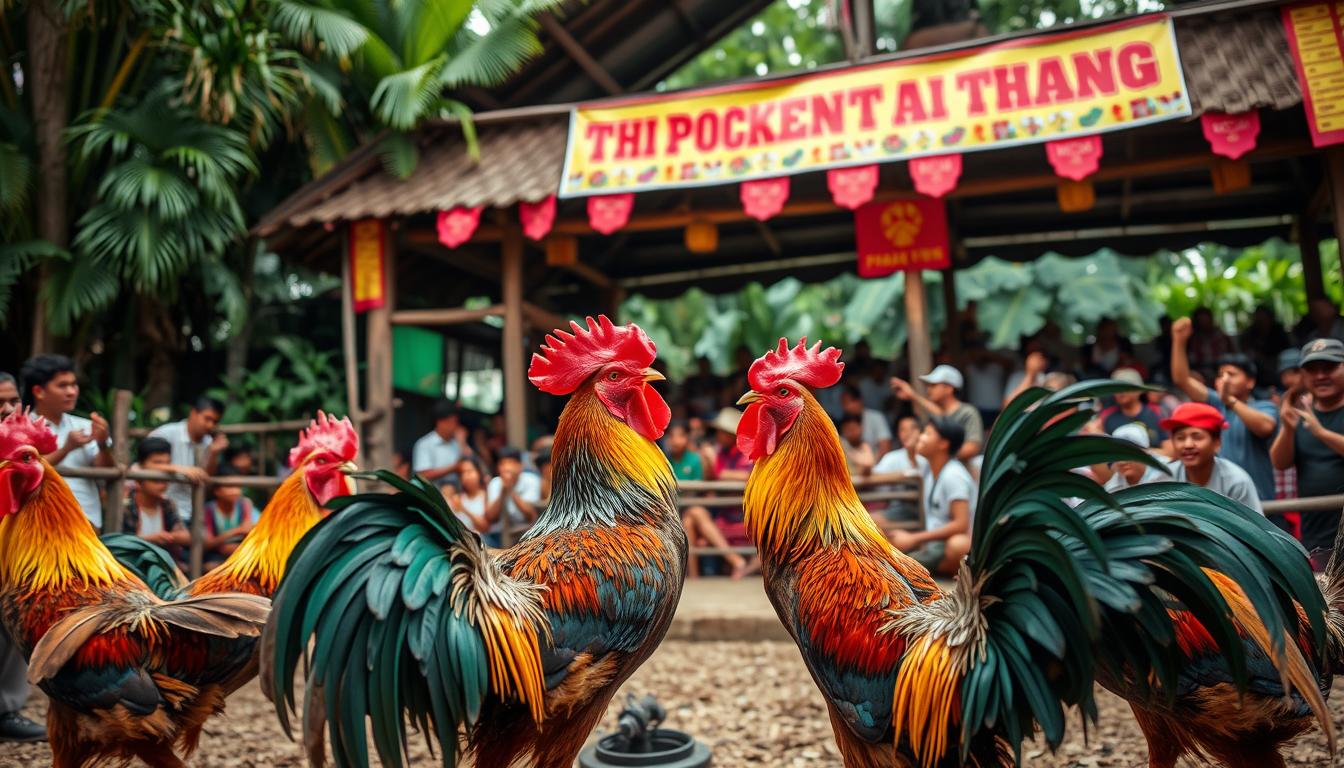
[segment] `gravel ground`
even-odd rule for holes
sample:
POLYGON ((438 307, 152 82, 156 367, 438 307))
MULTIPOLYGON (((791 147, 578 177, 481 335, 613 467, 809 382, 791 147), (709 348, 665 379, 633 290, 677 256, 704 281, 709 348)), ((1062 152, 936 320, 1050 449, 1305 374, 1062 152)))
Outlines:
MULTIPOLYGON (((785 768, 839 768, 840 764, 822 701, 792 644, 729 642, 704 643, 668 642, 628 683, 602 726, 603 733, 611 728, 625 693, 655 693, 670 710, 667 725, 692 733, 712 746, 715 767, 762 766, 785 768)), ((284 737, 271 708, 254 684, 231 698, 227 715, 211 722, 192 765, 207 768, 254 768, 303 765, 300 749, 284 737)), ((1077 726, 1056 755, 1030 743, 1024 749, 1025 764, 1050 768, 1146 767, 1146 748, 1126 704, 1102 691, 1099 698, 1101 723, 1086 744, 1077 726)), ((1330 759, 1323 736, 1314 732, 1287 750, 1288 765, 1344 768, 1344 755, 1330 759)), ((45 745, 0 745, 0 766, 28 767, 49 765, 51 759, 45 745)), ((1344 682, 1337 684, 1333 699, 1337 730, 1344 731, 1344 682)), ((413 765, 436 765, 421 742, 413 742, 413 765)), ((44 701, 33 701, 30 714, 37 717, 45 707, 44 701)))

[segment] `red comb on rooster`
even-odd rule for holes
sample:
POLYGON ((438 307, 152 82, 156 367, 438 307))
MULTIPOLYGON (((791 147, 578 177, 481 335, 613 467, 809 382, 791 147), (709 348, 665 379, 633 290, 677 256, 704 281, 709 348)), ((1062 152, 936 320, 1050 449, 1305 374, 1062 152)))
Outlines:
POLYGON ((57 451, 57 440, 44 418, 34 419, 27 408, 12 413, 7 417, 0 421, 0 456, 6 456, 22 446, 33 446, 43 455, 57 451))
POLYGON ((737 443, 740 450, 754 461, 773 453, 781 436, 788 431, 802 410, 803 401, 794 387, 823 388, 838 383, 845 365, 838 361, 842 351, 834 347, 827 347, 823 352, 820 340, 809 348, 804 337, 792 349, 785 338, 780 339, 777 349, 769 351, 753 362, 747 374, 751 389, 738 403, 747 407, 737 429, 737 443))
POLYGON ((806 337, 802 337, 796 346, 790 348, 786 338, 780 338, 777 349, 768 352, 753 362, 748 373, 749 382, 754 390, 763 391, 785 380, 791 380, 812 388, 822 388, 831 386, 838 382, 844 369, 844 363, 837 362, 842 351, 832 346, 821 351, 822 342, 818 341, 810 349, 806 345, 806 337))
POLYGON ((292 469, 299 466, 305 459, 319 451, 326 451, 345 461, 353 461, 359 449, 358 435, 348 417, 338 419, 319 410, 317 418, 312 420, 307 428, 301 431, 298 445, 290 450, 289 463, 292 469))
POLYGON ((587 328, 571 321, 572 333, 557 330, 547 336, 541 352, 533 355, 528 374, 530 381, 542 391, 555 395, 571 394, 589 379, 593 380, 596 394, 612 415, 624 421, 639 434, 650 440, 660 439, 670 419, 670 408, 649 383, 664 380, 662 374, 650 367, 656 358, 656 347, 646 333, 634 323, 616 327, 604 314, 595 319, 586 317, 587 328))

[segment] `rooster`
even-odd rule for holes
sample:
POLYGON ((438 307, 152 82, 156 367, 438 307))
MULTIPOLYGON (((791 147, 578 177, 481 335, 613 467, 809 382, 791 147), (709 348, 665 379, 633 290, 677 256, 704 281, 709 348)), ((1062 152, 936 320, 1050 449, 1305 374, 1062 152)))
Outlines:
POLYGON ((270 598, 281 580, 288 557, 301 537, 325 515, 323 508, 333 499, 353 492, 353 482, 348 476, 357 469, 353 462, 359 450, 358 434, 347 417, 339 420, 320 411, 307 428, 300 431, 298 444, 288 455, 292 474, 281 483, 254 527, 222 564, 189 584, 178 575, 168 554, 151 543, 127 534, 109 534, 102 538, 115 555, 163 598, 226 592, 243 592, 270 598))
POLYGON ((0 622, 29 659, 29 681, 40 686, 50 699, 47 730, 55 767, 72 768, 140 759, 153 768, 184 766, 175 751, 185 756, 195 750, 204 721, 222 710, 230 679, 220 664, 232 641, 258 637, 269 610, 269 600, 251 595, 227 593, 163 601, 112 556, 88 523, 67 484, 42 457, 56 449, 55 437, 44 424, 18 411, 0 422, 0 622))
MULTIPOLYGON (((192 596, 237 592, 270 598, 280 583, 291 551, 304 534, 324 517, 323 507, 333 499, 353 492, 354 459, 359 450, 358 435, 348 418, 338 420, 319 411, 316 419, 300 432, 298 445, 291 450, 289 460, 293 473, 280 485, 255 526, 222 564, 188 584, 166 552, 140 538, 123 534, 104 536, 104 542, 123 565, 147 584, 161 598, 169 600, 192 596)), ((258 670, 257 635, 226 639, 215 638, 209 641, 219 671, 227 682, 223 690, 227 696, 254 678, 258 670)))
POLYGON ((738 446, 756 462, 744 493, 744 523, 759 548, 767 593, 827 702, 835 736, 847 768, 1009 766, 1020 759, 1020 744, 1039 727, 1052 748, 1064 738, 1064 706, 1076 705, 1095 721, 1094 679, 1129 700, 1141 718, 1164 724, 1166 731, 1146 727, 1154 766, 1169 766, 1165 754, 1190 748, 1235 766, 1280 766, 1275 740, 1303 731, 1313 716, 1331 733, 1322 697, 1330 676, 1317 672, 1326 633, 1326 607, 1300 546, 1258 515, 1200 487, 1166 483, 1135 487, 1113 496, 1071 470, 1101 460, 1153 461, 1141 449, 1107 437, 1074 434, 1089 417, 1078 405, 1126 388, 1112 383, 1084 383, 1053 393, 1032 389, 1005 408, 985 450, 970 556, 962 564, 954 590, 944 593, 921 566, 889 545, 853 491, 836 431, 809 389, 834 385, 843 371, 838 349, 781 344, 751 365, 738 446), (1221 718, 1217 729, 1201 735, 1196 729, 1221 718), (1060 497, 1084 499, 1074 511, 1060 497))
POLYGON ((286 730, 294 707, 293 678, 299 658, 305 661, 304 742, 312 763, 324 762, 324 729, 338 765, 367 765, 366 717, 372 724, 372 741, 385 765, 401 765, 404 755, 403 712, 440 747, 449 766, 459 758, 459 729, 465 729, 465 749, 479 768, 499 768, 519 764, 547 768, 569 768, 620 684, 653 652, 668 628, 682 589, 688 548, 675 501, 675 478, 658 445, 671 412, 651 385, 664 377, 651 368, 656 346, 637 325, 617 327, 603 316, 549 336, 529 367, 529 380, 547 394, 572 395, 561 415, 552 446, 553 491, 548 505, 522 541, 505 551, 486 550, 477 535, 463 527, 435 489, 418 478, 407 482, 386 471, 377 474, 398 492, 339 499, 335 512, 306 535, 294 552, 262 640, 262 682, 286 730))

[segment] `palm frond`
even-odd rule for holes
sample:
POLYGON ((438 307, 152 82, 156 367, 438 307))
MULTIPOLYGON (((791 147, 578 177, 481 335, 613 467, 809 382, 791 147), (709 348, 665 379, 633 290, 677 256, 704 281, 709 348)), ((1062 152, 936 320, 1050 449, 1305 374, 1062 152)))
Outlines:
POLYGON ((31 158, 16 145, 8 142, 0 142, 0 214, 12 215, 17 213, 25 206, 33 183, 31 158))
POLYGON ((369 29, 354 19, 337 10, 298 0, 276 0, 274 12, 275 26, 290 39, 311 50, 315 49, 319 44, 334 56, 340 58, 347 57, 359 50, 370 37, 369 29))
POLYGON ((443 68, 440 78, 442 86, 454 88, 470 85, 489 87, 501 84, 528 61, 543 50, 535 32, 536 24, 530 15, 517 10, 493 26, 487 34, 479 35, 465 28, 460 31, 447 66, 443 68))
POLYGON ((32 240, 20 242, 0 244, 0 328, 6 327, 9 317, 9 304, 15 287, 26 272, 42 261, 48 259, 70 259, 69 253, 46 240, 32 240))
POLYGON ((411 130, 428 114, 429 110, 437 101, 442 86, 440 76, 448 62, 446 56, 441 55, 425 63, 382 79, 372 95, 371 106, 381 122, 399 130, 411 130))
POLYGON ((385 170, 397 178, 404 180, 410 177, 418 164, 419 152, 413 139, 407 133, 393 132, 384 137, 380 146, 380 156, 385 170))
POLYGON ((41 290, 41 295, 47 310, 47 319, 52 332, 58 335, 68 335, 77 320, 90 314, 108 308, 117 297, 119 284, 115 274, 88 258, 76 258, 54 263, 47 273, 47 279, 41 290))

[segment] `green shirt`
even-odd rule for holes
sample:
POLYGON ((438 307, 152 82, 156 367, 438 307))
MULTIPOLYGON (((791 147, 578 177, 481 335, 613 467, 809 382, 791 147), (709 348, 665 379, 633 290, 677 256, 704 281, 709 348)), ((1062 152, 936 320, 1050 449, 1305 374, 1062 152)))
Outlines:
MULTIPOLYGON (((1299 424, 1295 434, 1295 464, 1298 474, 1298 495, 1303 498, 1344 493, 1344 457, 1310 433, 1305 424, 1299 424)), ((1302 542, 1308 552, 1332 549, 1341 516, 1339 511, 1318 511, 1304 514, 1301 520, 1302 542)), ((1313 410, 1324 428, 1334 433, 1344 433, 1344 406, 1331 411, 1313 410)))
POLYGON ((697 481, 703 479, 703 464, 699 455, 692 451, 686 450, 679 459, 668 456, 669 461, 676 477, 680 481, 697 481))

